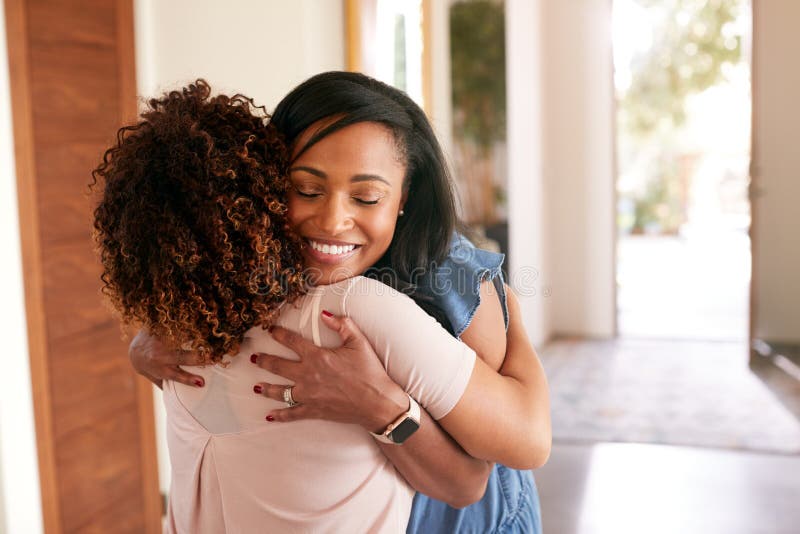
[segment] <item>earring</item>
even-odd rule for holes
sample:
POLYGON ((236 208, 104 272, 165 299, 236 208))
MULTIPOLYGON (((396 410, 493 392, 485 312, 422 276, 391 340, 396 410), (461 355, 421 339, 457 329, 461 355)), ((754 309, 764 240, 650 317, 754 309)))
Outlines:
POLYGON ((400 210, 398 215, 401 217, 404 216, 404 210, 400 209, 402 210, 400 210))

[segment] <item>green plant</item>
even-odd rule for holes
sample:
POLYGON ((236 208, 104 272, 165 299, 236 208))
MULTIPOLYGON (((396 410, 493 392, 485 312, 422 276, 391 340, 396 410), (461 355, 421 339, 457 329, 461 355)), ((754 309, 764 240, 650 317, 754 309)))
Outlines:
POLYGON ((473 0, 455 3, 450 10, 451 69, 452 73, 452 103, 456 113, 455 122, 461 136, 474 142, 487 152, 497 140, 505 139, 506 124, 505 47, 505 19, 503 3, 495 0, 473 0))
POLYGON ((736 25, 747 0, 633 0, 646 10, 654 22, 652 29, 652 47, 635 57, 630 64, 631 84, 620 91, 618 105, 618 121, 620 140, 620 168, 625 172, 636 160, 641 173, 640 180, 644 185, 635 191, 620 192, 620 197, 633 204, 633 213, 618 219, 621 229, 635 232, 656 231, 674 234, 686 220, 688 192, 696 154, 684 154, 686 148, 681 148, 682 130, 686 122, 686 107, 688 98, 725 81, 726 65, 732 66, 743 61, 741 36, 736 25))
POLYGON ((646 136, 656 132, 660 126, 669 128, 681 126, 686 119, 685 108, 687 96, 699 93, 724 80, 722 65, 738 63, 742 58, 741 38, 733 33, 733 25, 743 8, 743 0, 636 0, 637 4, 652 11, 659 10, 658 24, 654 27, 653 44, 649 51, 634 58, 631 66, 632 82, 619 101, 620 120, 625 130, 640 136, 646 136))
POLYGON ((493 161, 493 151, 498 142, 505 141, 506 132, 505 39, 505 24, 504 3, 499 0, 471 0, 454 3, 450 9, 451 70, 454 142, 460 159, 458 173, 465 187, 467 219, 471 222, 487 225, 497 222, 496 209, 505 199, 496 182, 493 161))

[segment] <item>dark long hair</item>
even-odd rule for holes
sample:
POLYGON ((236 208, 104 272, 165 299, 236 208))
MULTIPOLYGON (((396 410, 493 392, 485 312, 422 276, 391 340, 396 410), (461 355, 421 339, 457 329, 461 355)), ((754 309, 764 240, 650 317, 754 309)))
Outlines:
POLYGON ((421 108, 402 91, 360 73, 333 71, 315 75, 292 90, 275 108, 270 122, 283 134, 288 145, 293 146, 301 134, 310 126, 324 119, 333 121, 318 132, 301 148, 296 157, 323 138, 347 126, 362 122, 381 123, 392 132, 407 169, 404 183, 408 196, 404 208, 404 216, 399 218, 390 247, 375 267, 397 274, 400 280, 390 284, 396 287, 404 282, 411 283, 419 274, 428 270, 447 256, 453 231, 459 226, 452 183, 442 150, 429 122, 421 108))

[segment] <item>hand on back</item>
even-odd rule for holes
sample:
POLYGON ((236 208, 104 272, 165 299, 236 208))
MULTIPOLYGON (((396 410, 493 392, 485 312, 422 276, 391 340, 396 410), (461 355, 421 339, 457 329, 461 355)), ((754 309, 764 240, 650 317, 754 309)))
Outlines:
POLYGON ((142 329, 134 338, 129 347, 129 358, 135 371, 161 388, 163 380, 170 380, 194 387, 204 387, 203 378, 188 372, 181 368, 182 365, 188 366, 201 365, 205 362, 200 354, 194 352, 170 349, 157 339, 142 329))

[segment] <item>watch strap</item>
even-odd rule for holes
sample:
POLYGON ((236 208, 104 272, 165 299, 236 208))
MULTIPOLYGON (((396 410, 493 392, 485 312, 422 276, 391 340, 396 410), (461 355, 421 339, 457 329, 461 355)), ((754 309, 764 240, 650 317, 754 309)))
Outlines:
POLYGON ((397 441, 392 438, 392 432, 399 426, 407 420, 410 419, 419 426, 421 419, 421 409, 419 405, 411 396, 407 394, 409 401, 409 409, 386 427, 386 429, 381 433, 369 433, 377 440, 384 443, 395 444, 403 443, 397 441))

